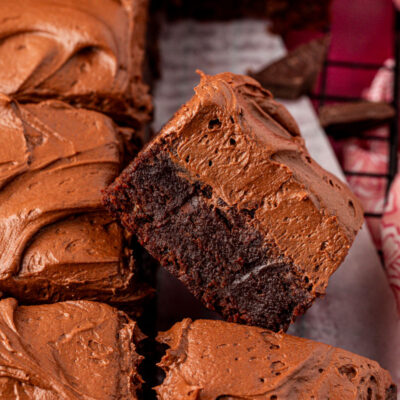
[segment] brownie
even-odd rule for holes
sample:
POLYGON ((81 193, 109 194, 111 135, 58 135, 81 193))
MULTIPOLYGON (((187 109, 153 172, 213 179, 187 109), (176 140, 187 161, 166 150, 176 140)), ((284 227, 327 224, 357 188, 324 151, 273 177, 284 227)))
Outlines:
POLYGON ((151 103, 147 87, 142 80, 147 18, 147 0, 128 0, 124 1, 106 0, 71 0, 67 1, 55 0, 5 0, 0 2, 1 23, 0 28, 0 58, 2 67, 0 71, 0 92, 12 96, 20 101, 29 102, 52 98, 65 100, 75 105, 106 112, 119 122, 139 128, 148 121, 151 109, 151 103))
POLYGON ((9 298, 0 301, 0 331, 2 339, 0 347, 0 367, 2 371, 0 381, 0 398, 10 400, 30 399, 35 400, 78 400, 82 399, 123 400, 137 400, 141 385, 141 378, 137 370, 142 357, 136 353, 136 345, 143 337, 135 322, 129 319, 127 315, 105 304, 86 301, 65 302, 49 305, 19 306, 15 299, 9 298))
POLYGON ((194 97, 180 109, 158 135, 132 162, 106 191, 104 203, 127 229, 137 234, 139 241, 167 270, 180 279, 193 294, 207 307, 218 312, 227 320, 263 326, 275 330, 286 329, 296 316, 302 314, 317 297, 325 293, 329 277, 343 261, 363 221, 363 212, 358 201, 345 184, 323 169, 309 156, 296 123, 286 109, 254 80, 245 76, 224 73, 214 76, 203 75, 194 97))
POLYGON ((338 103, 325 105, 320 108, 319 115, 321 124, 329 134, 352 134, 387 123, 395 117, 395 109, 389 104, 381 102, 357 101, 359 102, 338 103))
POLYGON ((388 372, 379 366, 377 362, 342 349, 321 343, 280 333, 276 333, 260 328, 240 325, 219 321, 186 319, 176 324, 167 332, 159 334, 158 341, 170 346, 159 365, 164 369, 166 376, 162 384, 156 388, 159 400, 191 399, 202 400, 214 400, 218 399, 231 400, 289 400, 293 399, 336 400, 376 399, 389 400, 396 400, 396 387, 388 372))
POLYGON ((123 156, 122 138, 109 118, 96 112, 76 108, 56 100, 32 104, 20 104, 0 94, 0 291, 5 296, 13 296, 26 303, 49 302, 76 299, 86 299, 108 301, 115 303, 139 304, 152 293, 152 289, 136 280, 137 271, 133 251, 129 249, 130 235, 107 213, 102 204, 102 191, 121 171, 123 156))
POLYGON ((250 18, 263 18, 270 19, 272 23, 271 30, 276 33, 284 34, 290 30, 309 29, 323 29, 329 26, 331 17, 330 12, 331 0, 221 0, 217 2, 212 0, 193 1, 189 0, 153 0, 157 8, 164 10, 167 16, 170 20, 174 20, 184 18, 193 18, 201 20, 225 20, 236 19, 245 17, 250 18))
POLYGON ((311 93, 314 87, 328 52, 330 37, 324 36, 299 46, 284 57, 278 60, 257 72, 249 72, 251 76, 260 82, 263 87, 271 91, 274 96, 284 99, 296 99, 303 95, 311 93))

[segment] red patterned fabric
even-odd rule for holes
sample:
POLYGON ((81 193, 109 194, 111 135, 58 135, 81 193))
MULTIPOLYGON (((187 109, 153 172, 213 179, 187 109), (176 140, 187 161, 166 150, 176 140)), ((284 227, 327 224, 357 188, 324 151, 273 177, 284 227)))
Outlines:
POLYGON ((388 200, 383 218, 381 223, 382 243, 382 247, 387 275, 391 286, 394 292, 396 299, 398 311, 400 314, 400 174, 395 179, 391 187, 388 200))
POLYGON ((374 79, 370 87, 365 91, 364 96, 367 100, 374 101, 380 101, 391 102, 393 98, 393 75, 394 59, 388 59, 384 64, 384 68, 380 69, 374 79))
MULTIPOLYGON (((388 147, 386 142, 368 142, 364 140, 354 139, 350 139, 343 147, 343 168, 347 171, 382 173, 387 173, 387 161, 388 147)), ((358 197, 367 213, 382 213, 384 205, 384 198, 386 187, 386 178, 377 178, 354 176, 348 176, 348 182, 353 191, 358 197)), ((376 223, 376 217, 366 218, 366 220, 375 244, 377 248, 381 247, 380 225, 376 223)))
MULTIPOLYGON (((349 139, 344 144, 342 150, 344 170, 348 171, 378 173, 387 174, 388 152, 388 144, 384 141, 370 141, 359 139, 349 139)), ((354 176, 348 176, 348 182, 352 189, 362 202, 364 208, 367 213, 382 213, 384 208, 386 184, 386 179, 354 176)), ((364 92, 363 97, 370 101, 383 101, 390 102, 392 99, 393 85, 393 74, 392 69, 394 64, 394 60, 388 59, 384 65, 385 67, 378 71, 370 87, 364 92)), ((381 249, 381 234, 380 223, 377 222, 377 217, 367 218, 367 223, 374 241, 378 249, 381 249)), ((369 132, 369 135, 384 137, 389 136, 389 131, 387 127, 381 127, 369 132)))
MULTIPOLYGON (((367 213, 384 213, 381 221, 377 218, 365 218, 377 248, 382 250, 388 279, 396 298, 398 309, 400 315, 400 175, 398 175, 392 185, 386 207, 385 202, 386 179, 354 176, 348 176, 349 184, 354 192, 360 199, 367 213)), ((343 146, 342 150, 344 170, 350 171, 380 173, 387 174, 388 166, 388 144, 384 141, 370 141, 358 139, 349 139, 343 146)), ((368 101, 382 101, 391 102, 393 94, 393 60, 387 60, 384 67, 378 72, 369 89, 365 91, 364 96, 368 101)), ((389 136, 389 128, 383 127, 368 133, 372 135, 384 137, 389 136)))

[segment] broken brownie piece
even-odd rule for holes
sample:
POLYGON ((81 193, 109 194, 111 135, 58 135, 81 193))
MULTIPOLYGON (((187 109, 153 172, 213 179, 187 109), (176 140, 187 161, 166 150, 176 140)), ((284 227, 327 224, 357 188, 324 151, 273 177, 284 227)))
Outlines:
POLYGON ((0 291, 4 295, 16 297, 21 301, 31 303, 78 299, 89 299, 131 304, 141 301, 153 291, 149 288, 136 282, 136 268, 133 252, 128 248, 130 237, 114 218, 108 215, 101 202, 101 191, 118 175, 122 166, 123 153, 122 139, 109 118, 96 112, 74 108, 59 101, 49 101, 36 104, 20 104, 0 94, 0 291))
POLYGON ((214 76, 203 75, 194 97, 180 109, 154 140, 144 149, 107 190, 104 203, 128 230, 137 234, 139 240, 156 259, 187 286, 189 290, 209 308, 218 311, 226 320, 263 326, 275 330, 286 329, 296 316, 303 313, 317 297, 324 294, 330 276, 342 263, 363 221, 363 214, 360 204, 345 184, 320 167, 308 154, 296 123, 286 109, 254 80, 245 76, 224 73, 214 76))
POLYGON ((221 399, 275 400, 306 399, 322 400, 331 399, 349 400, 370 399, 396 400, 396 387, 388 372, 376 362, 341 349, 317 342, 280 333, 275 333, 255 327, 232 324, 219 321, 186 319, 174 325, 168 332, 160 333, 157 339, 170 347, 159 364, 166 373, 165 381, 156 388, 159 400, 192 399, 212 400, 221 399))
POLYGON ((11 400, 29 399, 34 400, 76 400, 80 399, 125 400, 135 400, 143 382, 137 370, 142 357, 136 353, 136 344, 144 338, 135 322, 129 319, 127 315, 105 304, 86 301, 57 303, 50 305, 18 306, 16 299, 9 298, 0 301, 0 332, 2 339, 0 345, 0 398, 11 400))
POLYGON ((148 120, 151 109, 151 102, 147 87, 142 80, 146 32, 148 0, 128 0, 124 1, 104 0, 70 0, 66 2, 55 0, 6 0, 0 2, 0 58, 2 62, 0 72, 0 92, 22 101, 29 102, 52 98, 64 100, 75 105, 102 111, 110 115, 119 122, 128 123, 138 128, 148 120))
POLYGON ((310 93, 314 87, 326 57, 329 48, 330 37, 326 36, 311 41, 298 47, 282 58, 269 65, 260 71, 248 74, 259 81, 263 87, 271 91, 274 96, 283 99, 296 99, 303 95, 310 93))
POLYGON ((322 125, 328 134, 351 134, 376 127, 383 124, 387 123, 395 117, 395 109, 389 104, 382 102, 359 101, 359 102, 340 103, 325 105, 320 108, 319 113, 321 125, 322 125))

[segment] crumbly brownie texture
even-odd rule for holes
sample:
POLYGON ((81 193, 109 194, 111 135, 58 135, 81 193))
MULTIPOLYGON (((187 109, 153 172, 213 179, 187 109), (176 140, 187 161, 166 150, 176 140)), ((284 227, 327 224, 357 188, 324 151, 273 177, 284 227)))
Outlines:
POLYGON ((0 58, 2 62, 0 73, 0 92, 12 96, 20 101, 29 102, 52 98, 66 100, 74 105, 106 112, 121 123, 128 123, 137 127, 148 121, 151 108, 151 103, 147 87, 142 82, 142 74, 146 34, 147 14, 147 0, 71 0, 67 1, 55 0, 5 0, 0 2, 0 58))
POLYGON ((223 1, 207 0, 198 1, 186 0, 155 0, 154 2, 158 8, 165 10, 169 19, 186 18, 194 18, 202 20, 227 20, 237 18, 249 17, 254 18, 266 18, 271 19, 272 23, 271 30, 276 33, 284 34, 290 30, 303 29, 323 29, 329 26, 331 17, 330 12, 331 0, 227 0, 223 1))
POLYGON ((387 123, 395 117, 395 109, 389 104, 381 102, 376 102, 361 101, 357 102, 330 104, 321 107, 319 111, 321 124, 329 134, 352 134, 387 123))
POLYGON ((316 297, 324 294, 330 276, 342 262, 363 220, 363 213, 358 201, 345 185, 323 169, 310 158, 295 122, 284 107, 275 102, 270 94, 251 78, 227 73, 214 76, 203 75, 194 97, 181 108, 158 135, 107 190, 104 202, 114 215, 119 217, 125 227, 138 235, 139 240, 156 259, 187 286, 208 308, 216 310, 229 320, 263 326, 275 330, 286 329, 296 316, 304 312, 316 297))
POLYGON ((254 73, 250 72, 251 76, 261 83, 263 87, 271 91, 274 96, 283 99, 296 99, 303 95, 310 93, 314 87, 326 57, 328 51, 330 40, 330 36, 325 36, 299 46, 284 57, 271 64, 259 71, 254 73))
POLYGON ((166 374, 164 382, 156 388, 159 400, 189 399, 194 400, 309 400, 352 400, 371 399, 396 400, 396 388, 388 372, 380 367, 376 362, 341 349, 324 344, 284 334, 278 334, 259 328, 216 321, 199 320, 194 322, 187 319, 178 323, 167 332, 159 334, 158 340, 170 347, 160 363, 166 374))
POLYGON ((96 400, 135 400, 142 383, 137 369, 142 357, 136 353, 136 344, 144 338, 136 324, 123 313, 104 304, 85 301, 68 302, 37 306, 18 306, 16 299, 8 298, 0 302, 0 332, 2 339, 0 343, 0 398, 10 400, 96 400))
POLYGON ((115 220, 107 214, 102 205, 100 192, 120 173, 122 157, 122 141, 109 118, 95 112, 74 108, 62 102, 54 101, 21 105, 1 94, 0 99, 0 291, 5 295, 16 297, 23 302, 44 302, 77 299, 91 299, 122 303, 140 301, 151 293, 150 289, 135 282, 135 264, 132 251, 127 249, 129 237, 115 220))

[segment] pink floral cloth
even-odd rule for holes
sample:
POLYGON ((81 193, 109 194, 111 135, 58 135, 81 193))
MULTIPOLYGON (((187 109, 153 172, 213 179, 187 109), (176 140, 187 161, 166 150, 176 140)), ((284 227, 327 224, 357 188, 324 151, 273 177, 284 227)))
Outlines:
MULTIPOLYGON (((345 171, 377 173, 387 174, 388 152, 388 146, 386 141, 372 141, 352 138, 347 140, 342 147, 342 163, 345 171)), ((386 178, 377 178, 354 176, 348 176, 348 182, 354 192, 359 198, 363 205, 364 209, 367 213, 379 214, 383 212, 385 200, 386 178)), ((383 69, 379 70, 370 87, 363 93, 363 97, 370 101, 384 101, 389 102, 392 100, 393 84, 393 71, 394 61, 390 59, 385 62, 383 69)), ((366 220, 375 244, 381 250, 381 242, 380 221, 375 217, 367 217, 366 220)), ((381 127, 367 133, 373 136, 387 137, 389 133, 388 127, 381 127)))
MULTIPOLYGON (((355 176, 348 176, 349 184, 362 203, 366 213, 384 214, 382 218, 370 217, 365 218, 377 248, 382 250, 388 279, 396 298, 399 313, 400 315, 400 174, 392 184, 387 202, 385 206, 386 179, 355 176)), ((360 172, 387 173, 388 167, 388 145, 386 141, 372 141, 352 138, 347 140, 342 147, 342 162, 344 170, 360 172)), ((362 96, 369 101, 382 101, 391 102, 393 94, 393 60, 387 60, 384 67, 378 72, 371 85, 362 96)), ((389 136, 389 129, 385 126, 369 132, 369 135, 385 137, 389 136)), ((400 0, 396 1, 400 8, 400 0)))
POLYGON ((381 223, 382 247, 387 275, 391 286, 395 294, 398 311, 400 314, 400 175, 397 176, 392 184, 384 214, 381 223))

